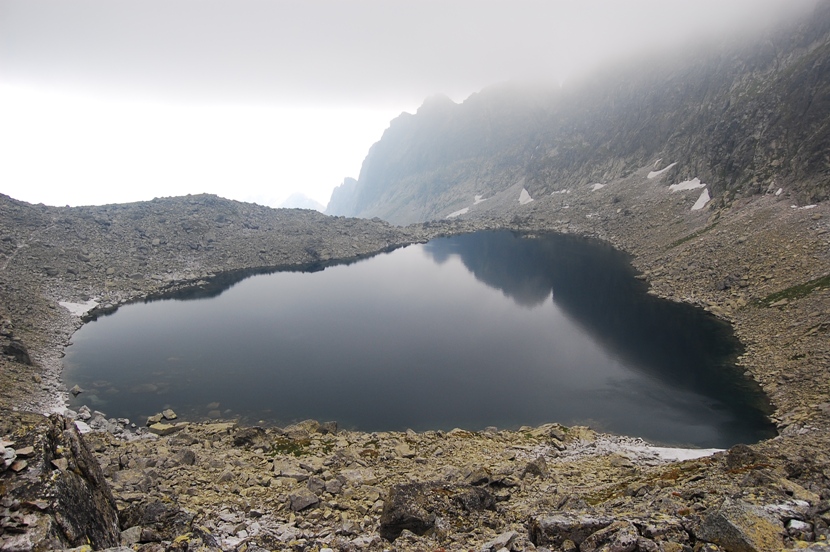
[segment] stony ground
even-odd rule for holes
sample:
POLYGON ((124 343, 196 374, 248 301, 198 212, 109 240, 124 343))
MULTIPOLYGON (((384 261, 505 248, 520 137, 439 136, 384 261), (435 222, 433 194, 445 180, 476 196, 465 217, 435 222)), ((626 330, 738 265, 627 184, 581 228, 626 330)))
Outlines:
MULTIPOLYGON (((45 493, 42 484, 73 477, 73 458, 61 444, 51 456, 38 457, 45 422, 20 410, 46 411, 62 402, 59 374, 61 349, 82 321, 58 303, 94 300, 104 308, 183 286, 206 286, 211 275, 238 269, 316 263, 356 257, 440 235, 486 228, 511 228, 531 234, 550 230, 596 236, 629 252, 656 295, 698 305, 731 322, 746 349, 740 364, 760 383, 772 401, 781 437, 685 461, 666 460, 637 440, 555 425, 508 430, 370 434, 338 431, 332 425, 309 422, 286 428, 255 428, 168 419, 158 435, 129 440, 118 424, 90 412, 77 413, 91 426, 109 430, 85 435, 118 510, 119 535, 90 541, 97 549, 121 545, 134 549, 343 550, 769 550, 808 546, 821 550, 830 532, 830 395, 828 391, 830 307, 830 214, 827 205, 793 207, 785 191, 691 210, 701 190, 672 192, 646 168, 624 180, 540 198, 526 205, 497 206, 450 221, 399 228, 381 222, 326 217, 307 211, 278 211, 201 195, 122 206, 70 209, 30 206, 0 196, 0 313, 2 432, 14 455, 2 476, 2 548, 9 551, 33 542, 37 516, 53 516, 52 547, 77 545, 59 514, 61 493, 45 493)), ((70 442, 74 428, 54 421, 70 442)))

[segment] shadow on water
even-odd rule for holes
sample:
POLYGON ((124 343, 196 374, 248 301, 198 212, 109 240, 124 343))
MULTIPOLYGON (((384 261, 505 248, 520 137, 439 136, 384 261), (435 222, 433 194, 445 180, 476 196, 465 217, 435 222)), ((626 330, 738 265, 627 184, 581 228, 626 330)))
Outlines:
POLYGON ((522 307, 535 307, 550 299, 606 349, 625 361, 628 366, 677 389, 684 389, 716 400, 722 408, 733 415, 736 434, 749 432, 758 440, 775 436, 775 429, 768 417, 774 411, 759 385, 734 364, 744 350, 729 325, 699 308, 658 298, 647 293, 648 285, 637 279, 628 255, 600 241, 571 235, 549 234, 530 239, 505 231, 469 234, 431 241, 423 247, 436 263, 442 264, 455 254, 479 281, 502 292, 522 307))

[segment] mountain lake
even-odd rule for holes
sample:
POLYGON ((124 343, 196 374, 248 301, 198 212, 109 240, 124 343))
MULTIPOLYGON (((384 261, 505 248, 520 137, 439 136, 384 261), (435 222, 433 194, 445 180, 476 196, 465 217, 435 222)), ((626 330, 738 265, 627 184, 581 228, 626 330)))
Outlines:
POLYGON ((697 308, 649 296, 646 284, 638 279, 627 255, 603 243, 574 236, 551 234, 528 238, 504 231, 460 235, 406 247, 355 262, 268 273, 221 274, 209 286, 162 299, 125 305, 84 325, 74 335, 64 358, 65 386, 78 385, 85 391, 69 400, 71 409, 85 404, 112 417, 126 417, 142 425, 148 416, 171 407, 185 420, 236 419, 248 424, 283 425, 310 418, 361 431, 480 429, 490 426, 508 429, 553 422, 642 437, 658 444, 722 448, 775 436, 770 405, 757 384, 734 365, 742 350, 729 325, 697 308))

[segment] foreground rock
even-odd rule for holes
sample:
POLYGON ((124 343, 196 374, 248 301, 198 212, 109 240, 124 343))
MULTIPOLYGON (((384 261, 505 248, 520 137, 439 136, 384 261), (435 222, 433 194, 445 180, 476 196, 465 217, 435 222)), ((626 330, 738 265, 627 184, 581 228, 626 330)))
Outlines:
POLYGON ((440 482, 397 484, 389 490, 380 519, 379 534, 386 539, 393 542, 405 530, 419 536, 429 533, 436 534, 447 533, 451 526, 456 530, 462 525, 476 526, 472 519, 478 512, 495 509, 495 498, 485 489, 466 484, 448 484, 440 482))
MULTIPOLYGON (((92 432, 76 439, 94 451, 114 497, 120 530, 120 543, 144 550, 180 550, 182 546, 210 550, 300 550, 330 548, 336 550, 411 550, 461 549, 502 550, 562 549, 679 550, 688 548, 711 550, 766 550, 829 538, 830 490, 821 471, 826 463, 826 441, 809 447, 784 438, 765 443, 758 453, 766 461, 753 464, 744 447, 679 463, 663 460, 640 440, 598 434, 586 428, 548 425, 516 431, 396 433, 322 432, 322 424, 303 423, 318 430, 296 435, 297 428, 241 428, 231 422, 191 423, 173 435, 123 439, 106 432, 92 432), (397 452, 405 442, 414 457, 402 456, 397 452), (542 460, 547 464, 544 473, 529 468, 542 460)), ((25 526, 12 529, 33 539, 41 534, 25 526)), ((6 472, 3 481, 15 481, 21 476, 6 472)))
POLYGON ((97 460, 90 452, 72 421, 55 414, 47 419, 4 412, 4 429, 14 426, 15 430, 9 435, 15 440, 9 444, 21 459, 3 474, 0 531, 0 550, 39 550, 69 548, 90 544, 97 549, 116 546, 121 541, 115 502, 97 460))

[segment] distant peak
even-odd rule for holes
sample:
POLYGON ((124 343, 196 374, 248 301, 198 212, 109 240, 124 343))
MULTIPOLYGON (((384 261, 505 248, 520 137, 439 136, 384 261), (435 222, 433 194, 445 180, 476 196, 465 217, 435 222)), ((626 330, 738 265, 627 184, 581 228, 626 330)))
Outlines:
POLYGON ((452 107, 457 105, 454 101, 444 94, 436 94, 426 98, 421 106, 418 110, 418 113, 431 112, 438 110, 443 110, 449 107, 452 107))

